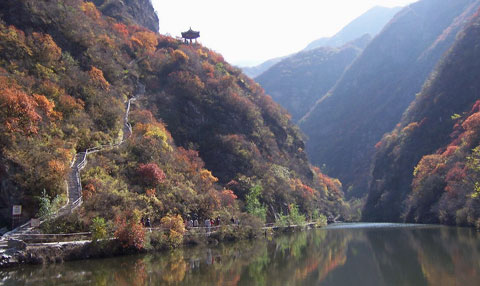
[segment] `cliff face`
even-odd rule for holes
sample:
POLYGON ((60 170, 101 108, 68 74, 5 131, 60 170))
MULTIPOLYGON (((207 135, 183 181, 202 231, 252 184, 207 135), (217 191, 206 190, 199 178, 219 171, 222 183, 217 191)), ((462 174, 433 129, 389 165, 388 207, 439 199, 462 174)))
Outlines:
POLYGON ((398 126, 378 143, 373 166, 368 199, 364 212, 364 219, 375 221, 398 221, 403 220, 422 223, 437 223, 480 226, 480 208, 480 103, 479 99, 480 81, 480 17, 479 12, 458 36, 456 42, 431 76, 421 92, 407 110, 398 126))
POLYGON ((307 150, 312 162, 319 165, 325 164, 330 175, 340 178, 347 188, 351 187, 353 196, 361 196, 367 193, 368 175, 375 144, 381 139, 383 134, 392 130, 400 120, 403 112, 413 100, 438 61, 453 42, 457 33, 479 6, 480 1, 468 0, 450 0, 446 1, 424 0, 410 5, 402 10, 367 47, 344 74, 337 84, 328 94, 318 101, 315 106, 300 122, 301 129, 308 135, 307 150))
POLYGON ((94 0, 93 2, 103 14, 114 18, 119 21, 131 24, 135 23, 145 27, 155 32, 159 32, 159 20, 157 15, 154 10, 150 0, 94 0))

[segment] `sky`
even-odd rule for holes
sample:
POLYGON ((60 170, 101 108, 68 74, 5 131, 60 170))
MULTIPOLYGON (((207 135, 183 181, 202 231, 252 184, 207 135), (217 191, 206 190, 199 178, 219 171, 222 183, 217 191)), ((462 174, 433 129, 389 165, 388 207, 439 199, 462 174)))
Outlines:
POLYGON ((294 53, 300 51, 315 39, 332 36, 354 19, 375 6, 393 7, 400 6, 405 6, 418 0, 239 0, 151 0, 159 18, 160 33, 175 36, 181 36, 181 32, 191 28, 196 31, 200 31, 199 42, 211 49, 222 54, 227 61, 238 66, 253 66, 269 59, 294 53))

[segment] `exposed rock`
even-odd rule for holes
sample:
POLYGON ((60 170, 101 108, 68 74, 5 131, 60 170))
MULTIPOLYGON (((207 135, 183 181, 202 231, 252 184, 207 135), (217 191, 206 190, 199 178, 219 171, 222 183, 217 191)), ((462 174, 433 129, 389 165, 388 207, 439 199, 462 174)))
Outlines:
POLYGON ((159 20, 157 15, 151 3, 151 0, 93 0, 94 3, 99 9, 102 13, 123 22, 129 23, 133 22, 139 25, 141 25, 153 31, 158 32, 159 30, 159 20))

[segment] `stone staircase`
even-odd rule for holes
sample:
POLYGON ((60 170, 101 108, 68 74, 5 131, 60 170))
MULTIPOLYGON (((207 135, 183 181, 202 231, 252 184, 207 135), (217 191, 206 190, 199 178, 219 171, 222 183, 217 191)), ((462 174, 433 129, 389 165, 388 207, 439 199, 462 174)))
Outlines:
MULTIPOLYGON (((67 186, 68 200, 67 204, 60 209, 54 215, 41 219, 41 223, 48 219, 56 218, 70 213, 82 204, 82 186, 80 176, 80 172, 86 165, 88 155, 94 153, 120 146, 122 144, 132 135, 132 127, 128 120, 131 104, 134 101, 145 94, 145 85, 138 83, 137 88, 136 95, 128 100, 126 103, 126 110, 124 118, 123 135, 122 140, 118 143, 91 148, 88 149, 83 152, 77 153, 70 167, 70 171, 66 180, 67 186)), ((3 247, 7 247, 7 239, 18 239, 27 234, 32 232, 33 228, 30 224, 30 220, 28 222, 3 235, 0 239, 0 250, 3 247)))

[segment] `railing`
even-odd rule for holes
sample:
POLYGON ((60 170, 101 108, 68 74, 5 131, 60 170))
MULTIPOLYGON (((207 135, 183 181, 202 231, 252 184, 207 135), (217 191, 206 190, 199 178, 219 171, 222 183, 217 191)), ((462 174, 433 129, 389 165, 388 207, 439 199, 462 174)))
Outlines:
MULTIPOLYGON (((138 83, 137 86, 137 92, 135 96, 127 100, 126 105, 126 110, 124 118, 124 125, 128 130, 129 134, 126 137, 124 133, 122 139, 118 143, 102 145, 86 149, 85 152, 77 153, 72 160, 70 167, 74 173, 76 189, 77 190, 70 190, 67 181, 67 203, 54 214, 46 217, 39 218, 41 224, 48 219, 52 219, 71 212, 83 203, 82 194, 82 185, 80 175, 80 171, 86 166, 88 154, 92 154, 98 152, 111 148, 117 147, 124 143, 132 134, 132 129, 131 125, 128 121, 129 114, 132 102, 145 93, 145 85, 138 83), (74 191, 74 198, 77 198, 72 202, 70 202, 70 191, 74 191), (75 165, 78 155, 83 154, 83 157, 80 162, 75 165)), ((30 220, 0 237, 0 241, 14 236, 16 232, 23 230, 28 230, 31 226, 31 222, 30 220)))
POLYGON ((79 233, 55 234, 37 234, 31 233, 25 234, 11 235, 10 238, 14 239, 18 239, 23 241, 27 243, 39 243, 58 242, 73 241, 77 241, 91 239, 92 232, 81 232, 79 233))

